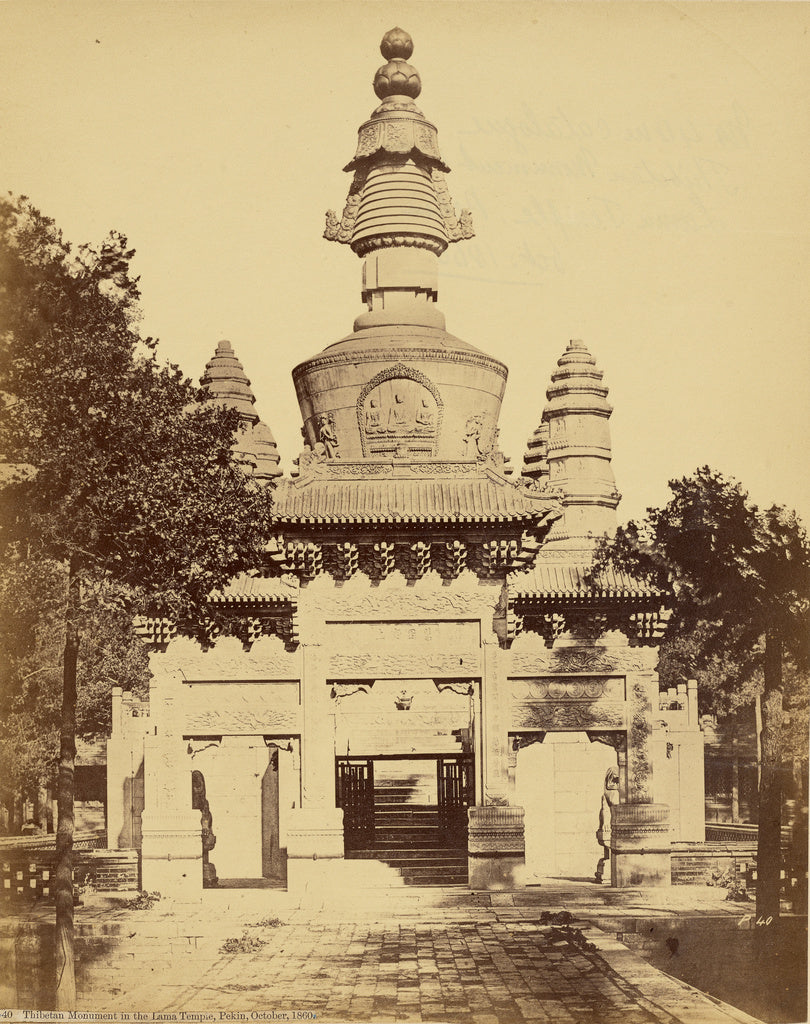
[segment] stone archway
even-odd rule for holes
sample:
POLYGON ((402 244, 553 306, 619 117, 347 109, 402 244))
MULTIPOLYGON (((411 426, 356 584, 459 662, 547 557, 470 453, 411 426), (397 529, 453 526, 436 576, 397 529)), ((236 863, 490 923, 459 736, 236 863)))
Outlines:
POLYGON ((590 742, 586 732, 558 731, 546 733, 542 743, 520 744, 515 765, 515 803, 525 808, 526 880, 548 877, 594 879, 603 849, 596 836, 607 769, 617 770, 617 752, 609 746, 590 742))

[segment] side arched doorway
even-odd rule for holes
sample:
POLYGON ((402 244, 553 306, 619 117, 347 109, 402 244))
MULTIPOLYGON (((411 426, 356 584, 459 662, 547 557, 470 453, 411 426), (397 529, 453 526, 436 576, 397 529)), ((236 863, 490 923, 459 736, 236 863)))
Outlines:
POLYGON ((515 770, 515 803, 525 808, 526 872, 528 882, 546 877, 594 880, 603 850, 596 834, 600 824, 600 813, 607 771, 617 769, 617 751, 607 744, 591 741, 585 732, 549 732, 523 739, 519 745, 515 770))

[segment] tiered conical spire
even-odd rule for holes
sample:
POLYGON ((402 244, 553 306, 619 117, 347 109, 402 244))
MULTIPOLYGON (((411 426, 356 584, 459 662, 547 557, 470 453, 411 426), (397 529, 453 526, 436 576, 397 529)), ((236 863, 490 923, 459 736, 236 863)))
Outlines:
POLYGON ((275 440, 269 427, 261 421, 254 408, 255 397, 241 363, 237 358, 229 341, 223 340, 218 343, 214 356, 208 362, 200 382, 207 391, 211 401, 237 410, 245 428, 235 446, 238 453, 251 467, 251 474, 256 480, 266 481, 281 476, 280 459, 275 440))
POLYGON ((436 259, 452 242, 473 236, 471 216, 467 210, 456 216, 444 176, 449 170, 440 155, 436 128, 413 102, 422 90, 418 71, 407 62, 414 48, 410 35, 397 27, 384 35, 380 49, 387 62, 375 72, 374 92, 383 101, 360 128, 356 154, 344 170, 355 172, 341 219, 328 210, 324 237, 349 245, 358 256, 366 258, 363 276, 363 298, 370 312, 356 321, 355 330, 384 323, 421 323, 427 326, 444 326, 444 317, 432 306, 437 297, 436 259))
POLYGON ((223 405, 236 409, 247 424, 252 424, 258 421, 258 414, 254 411, 255 397, 251 391, 250 382, 245 373, 242 365, 235 355, 230 341, 223 340, 218 343, 214 356, 206 363, 205 372, 200 380, 201 385, 206 388, 212 399, 223 405))
POLYGON ((546 393, 548 403, 543 412, 541 423, 529 439, 523 462, 522 476, 541 484, 546 483, 563 493, 564 517, 555 525, 547 545, 583 548, 590 546, 605 533, 612 534, 616 528, 615 510, 620 499, 611 465, 611 445, 609 423, 612 408, 607 401, 608 389, 602 382, 603 373, 582 341, 572 340, 559 360, 546 393))

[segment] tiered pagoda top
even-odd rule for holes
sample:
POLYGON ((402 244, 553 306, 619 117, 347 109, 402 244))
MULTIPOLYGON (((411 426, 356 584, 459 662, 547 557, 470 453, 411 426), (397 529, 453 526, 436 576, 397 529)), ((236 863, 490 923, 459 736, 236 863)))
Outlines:
POLYGON ((613 407, 607 402, 608 389, 603 382, 603 374, 582 340, 572 340, 558 361, 546 393, 547 401, 540 424, 528 440, 521 476, 541 486, 549 485, 562 492, 564 513, 550 534, 546 554, 553 550, 569 552, 572 558, 588 563, 595 545, 604 534, 612 535, 616 529, 616 509, 620 499, 611 464, 612 455, 609 422, 613 407))
POLYGON ((251 475, 256 480, 265 482, 281 476, 280 459, 275 440, 269 427, 261 421, 254 408, 255 398, 251 389, 250 382, 229 341, 223 340, 218 344, 214 355, 208 362, 200 382, 207 392, 210 401, 236 409, 240 415, 243 429, 235 441, 235 447, 242 460, 250 467, 251 475))

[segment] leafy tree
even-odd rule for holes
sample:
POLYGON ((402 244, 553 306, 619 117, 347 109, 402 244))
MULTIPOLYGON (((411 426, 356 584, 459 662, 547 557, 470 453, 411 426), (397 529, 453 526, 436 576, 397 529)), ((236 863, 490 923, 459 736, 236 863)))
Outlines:
POLYGON ((787 658, 794 672, 807 669, 810 616, 810 549, 807 534, 795 513, 777 505, 763 510, 752 504, 739 483, 703 466, 692 475, 669 483, 673 496, 664 508, 650 509, 642 522, 628 522, 602 550, 596 564, 602 567, 609 562, 674 593, 674 610, 679 626, 666 671, 681 662, 690 665, 690 676, 702 669, 707 677, 715 672, 715 700, 729 708, 751 698, 761 676, 762 713, 758 849, 757 920, 764 923, 779 918, 781 797, 784 747, 784 665, 787 658))
MULTIPOLYGON (((0 617, 5 625, 0 640, 0 803, 8 809, 9 818, 14 819, 14 810, 24 799, 32 799, 37 807, 39 792, 54 787, 58 757, 61 683, 61 662, 65 623, 66 575, 64 565, 58 562, 8 557, 0 583, 0 617)), ((130 616, 120 607, 92 601, 83 606, 77 673, 77 735, 87 739, 109 734, 112 685, 146 694, 149 661, 142 645, 134 633, 130 616)))
POLYGON ((139 337, 138 283, 131 273, 132 251, 123 235, 114 232, 99 246, 70 247, 55 224, 23 198, 0 199, 0 384, 4 399, 0 417, 0 449, 6 461, 7 498, 0 526, 0 547, 7 558, 58 563, 65 573, 58 791, 57 867, 55 872, 57 1009, 71 1009, 75 1003, 72 884, 73 790, 77 702, 77 677, 82 625, 88 607, 118 607, 132 613, 156 607, 178 618, 200 618, 208 594, 239 572, 257 565, 269 527, 270 494, 255 484, 232 448, 239 414, 214 405, 173 366, 158 364, 155 341, 139 337))

